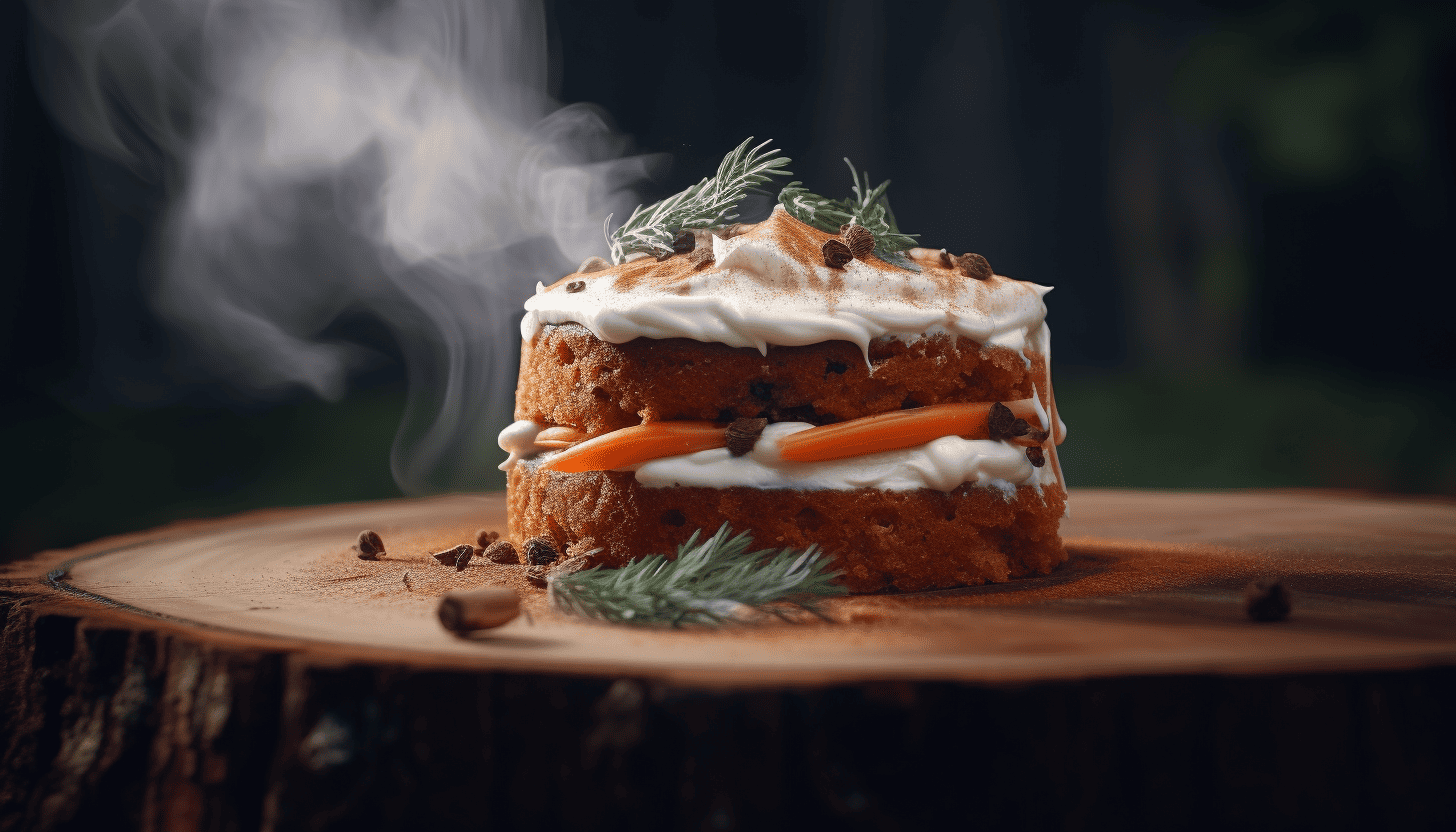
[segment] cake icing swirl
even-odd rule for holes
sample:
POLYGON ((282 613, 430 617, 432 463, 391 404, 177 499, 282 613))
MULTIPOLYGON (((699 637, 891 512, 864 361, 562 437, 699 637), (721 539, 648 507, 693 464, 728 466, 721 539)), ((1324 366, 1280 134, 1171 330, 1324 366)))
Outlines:
POLYGON ((714 263, 707 265, 695 257, 678 256, 661 263, 648 258, 587 274, 570 275, 550 287, 539 284, 521 323, 522 337, 530 341, 542 326, 572 322, 585 326, 602 342, 624 343, 640 337, 659 339, 677 337, 756 349, 766 354, 769 345, 800 346, 838 339, 854 343, 866 353, 874 340, 890 336, 910 340, 937 333, 955 333, 980 343, 1021 352, 1043 350, 1047 342, 1043 297, 1051 288, 997 276, 984 281, 968 278, 927 258, 917 258, 918 271, 897 267, 874 258, 852 260, 841 270, 824 266, 819 246, 831 236, 801 223, 777 207, 770 218, 746 233, 727 239, 711 236, 714 263))

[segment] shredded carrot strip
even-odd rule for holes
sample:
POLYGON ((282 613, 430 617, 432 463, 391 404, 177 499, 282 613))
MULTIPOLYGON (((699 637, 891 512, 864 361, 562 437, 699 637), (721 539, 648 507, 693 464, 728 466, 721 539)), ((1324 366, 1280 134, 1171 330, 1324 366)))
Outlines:
POLYGON ((563 426, 556 426, 542 430, 535 439, 535 444, 541 447, 550 448, 566 448, 585 440, 588 436, 583 432, 575 428, 563 426))
POLYGON ((648 423, 620 429, 576 444, 546 461, 542 468, 568 473, 616 469, 664 457, 680 455, 724 446, 726 442, 725 428, 709 422, 683 422, 648 423))
MULTIPOLYGON (((976 439, 989 438, 988 417, 993 402, 942 404, 880 414, 809 429, 785 437, 778 443, 782 459, 799 462, 826 461, 918 446, 945 436, 955 435, 976 439)), ((1040 428, 1033 398, 1004 403, 1018 416, 1040 428)))

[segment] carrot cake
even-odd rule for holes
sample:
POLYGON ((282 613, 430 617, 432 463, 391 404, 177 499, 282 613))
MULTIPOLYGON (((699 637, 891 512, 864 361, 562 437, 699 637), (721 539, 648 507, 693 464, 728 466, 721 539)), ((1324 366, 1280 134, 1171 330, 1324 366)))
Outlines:
POLYGON ((500 435, 508 474, 510 534, 515 539, 549 536, 560 552, 587 553, 594 562, 618 566, 647 554, 670 553, 696 529, 752 530, 756 546, 803 548, 816 543, 835 558, 851 591, 916 590, 972 585, 1046 573, 1067 557, 1057 531, 1066 500, 1055 448, 1065 431, 1053 401, 1043 287, 993 274, 983 258, 915 247, 892 261, 873 256, 852 225, 837 235, 801 222, 780 206, 762 224, 680 234, 673 254, 586 269, 544 287, 526 302, 515 422, 500 435))

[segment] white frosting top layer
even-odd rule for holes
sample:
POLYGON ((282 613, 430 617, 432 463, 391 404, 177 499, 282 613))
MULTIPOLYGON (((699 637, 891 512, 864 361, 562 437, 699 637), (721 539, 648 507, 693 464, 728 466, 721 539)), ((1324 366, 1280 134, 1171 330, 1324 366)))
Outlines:
POLYGON ((997 276, 984 281, 969 278, 928 258, 915 260, 920 272, 896 267, 875 258, 853 260, 841 270, 824 266, 820 246, 829 236, 795 220, 779 206, 769 219, 745 233, 727 240, 712 236, 714 264, 699 268, 692 256, 676 256, 663 263, 643 259, 591 273, 571 275, 548 288, 539 283, 521 325, 523 338, 531 340, 544 324, 581 323, 603 342, 623 343, 639 337, 662 338, 681 337, 767 351, 767 345, 795 346, 838 340, 856 343, 867 353, 871 341, 887 336, 911 339, 942 332, 959 334, 989 346, 1041 351, 1046 342, 1044 295, 1050 288, 997 276))
MULTIPOLYGON (((648 487, 694 487, 723 488, 739 486, 763 489, 848 490, 863 488, 897 491, 929 488, 948 492, 967 482, 1011 492, 1019 485, 1041 486, 1057 481, 1053 466, 1033 467, 1022 447, 1001 441, 964 439, 956 436, 942 437, 917 447, 825 462, 802 463, 783 460, 779 455, 779 441, 784 437, 814 426, 799 421, 768 424, 750 453, 734 458, 726 447, 654 460, 630 467, 640 485, 648 487)), ((512 456, 500 467, 505 470, 521 458, 547 458, 555 452, 535 445, 534 438, 545 426, 521 420, 502 432, 499 445, 512 456)))

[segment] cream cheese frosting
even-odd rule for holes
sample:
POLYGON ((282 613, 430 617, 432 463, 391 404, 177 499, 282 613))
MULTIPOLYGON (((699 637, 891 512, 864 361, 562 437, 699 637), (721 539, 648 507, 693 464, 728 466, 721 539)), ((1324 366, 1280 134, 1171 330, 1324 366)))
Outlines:
MULTIPOLYGON (((825 462, 803 463, 783 460, 779 454, 779 440, 814 426, 803 422, 779 422, 767 426, 750 452, 738 457, 721 448, 653 460, 621 470, 633 470, 637 481, 645 487, 695 487, 722 488, 739 486, 766 489, 837 490, 868 488, 891 491, 923 489, 950 491, 964 483, 998 488, 1012 496, 1018 485, 1039 487, 1056 481, 1051 467, 1033 467, 1020 446, 994 440, 973 440, 949 435, 917 447, 825 462)), ((501 433, 500 446, 512 455, 500 468, 506 469, 521 459, 548 459, 555 451, 534 444, 535 436, 547 426, 520 420, 501 433)))
POLYGON ((902 269, 874 258, 850 261, 842 270, 826 267, 818 249, 825 235, 793 219, 779 206, 769 219, 743 234, 727 239, 711 236, 714 264, 700 268, 688 257, 675 257, 665 263, 635 261, 588 274, 574 274, 548 287, 538 283, 536 294, 527 301, 520 331, 528 342, 545 325, 573 322, 583 325, 602 341, 621 344, 639 337, 660 339, 678 337, 766 351, 769 345, 794 346, 837 340, 853 342, 868 356, 869 345, 878 338, 895 337, 909 340, 941 332, 958 334, 989 346, 1003 347, 1019 352, 1042 351, 1048 343, 1043 297, 1051 288, 998 276, 984 281, 971 279, 936 264, 919 262, 919 270, 902 269))

